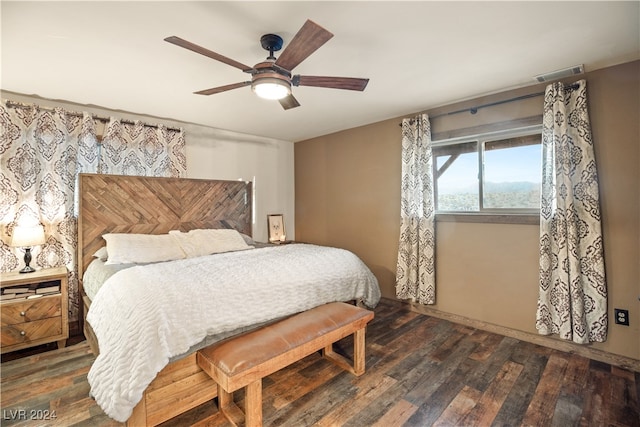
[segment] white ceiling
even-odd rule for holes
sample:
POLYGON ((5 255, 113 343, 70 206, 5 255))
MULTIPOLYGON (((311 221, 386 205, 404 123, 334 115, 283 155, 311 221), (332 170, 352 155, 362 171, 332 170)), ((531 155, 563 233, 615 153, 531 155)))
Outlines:
POLYGON ((640 58, 640 2, 576 2, 538 1, 528 2, 392 1, 172 2, 55 2, 1 1, 2 26, 1 81, 4 90, 207 125, 217 128, 291 141, 298 141, 502 90, 534 84, 534 76, 583 63, 588 71, 640 58), (273 32, 283 37, 286 45, 308 18, 334 33, 334 37, 293 70, 295 74, 371 78, 364 93, 302 86, 292 89, 302 107, 284 111, 277 101, 260 100, 248 87, 210 96, 194 95, 194 91, 247 80, 247 76, 238 69, 162 41, 173 34, 250 66, 264 60, 268 54, 260 47, 260 35, 273 32))

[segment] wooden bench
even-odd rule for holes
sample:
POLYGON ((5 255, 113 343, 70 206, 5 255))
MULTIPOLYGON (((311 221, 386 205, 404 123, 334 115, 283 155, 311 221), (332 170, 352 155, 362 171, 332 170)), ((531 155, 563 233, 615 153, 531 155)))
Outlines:
POLYGON ((362 375, 365 370, 365 326, 374 316, 373 312, 347 303, 337 302, 323 305, 287 318, 254 331, 207 347, 198 351, 196 356, 198 365, 217 383, 219 408, 233 424, 232 412, 238 412, 233 400, 233 392, 245 386, 245 425, 249 427, 262 426, 262 378, 267 376, 321 349, 324 357, 357 376, 362 375), (334 352, 332 344, 351 334, 354 334, 354 350, 353 365, 344 357, 334 352))

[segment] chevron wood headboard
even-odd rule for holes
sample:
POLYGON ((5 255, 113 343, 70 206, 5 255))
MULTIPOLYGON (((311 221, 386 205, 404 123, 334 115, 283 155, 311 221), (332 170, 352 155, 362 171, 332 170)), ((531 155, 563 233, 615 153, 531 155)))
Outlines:
POLYGON ((91 174, 80 174, 79 183, 78 258, 78 273, 81 280, 83 272, 91 261, 93 253, 106 244, 101 235, 108 233, 127 233, 162 234, 174 230, 186 231, 199 228, 232 228, 248 235, 252 234, 252 186, 250 182, 177 178, 168 178, 91 174))

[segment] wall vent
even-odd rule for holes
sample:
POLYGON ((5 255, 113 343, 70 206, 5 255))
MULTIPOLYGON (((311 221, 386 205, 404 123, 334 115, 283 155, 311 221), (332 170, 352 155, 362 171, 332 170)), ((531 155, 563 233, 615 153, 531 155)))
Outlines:
POLYGON ((535 76, 534 78, 537 82, 541 83, 548 82, 556 80, 573 75, 578 75, 584 73, 584 68, 582 64, 563 69, 535 76))

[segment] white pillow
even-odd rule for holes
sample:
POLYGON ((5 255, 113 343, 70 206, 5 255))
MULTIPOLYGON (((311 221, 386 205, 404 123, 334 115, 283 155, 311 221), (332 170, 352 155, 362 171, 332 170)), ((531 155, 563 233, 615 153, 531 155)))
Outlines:
POLYGON ((104 262, 107 261, 108 257, 108 252, 106 247, 104 246, 99 249, 93 254, 93 257, 97 258, 102 261, 104 262))
POLYGON ((243 233, 240 233, 246 244, 251 246, 255 245, 255 241, 250 236, 243 233))
POLYGON ((183 233, 178 231, 170 231, 169 233, 181 247, 188 258, 201 256, 218 253, 243 250, 252 249, 253 247, 248 245, 242 236, 238 231, 231 229, 198 229, 191 230, 187 233, 183 233))
POLYGON ((108 258, 105 264, 145 263, 184 259, 185 255, 181 248, 169 234, 156 235, 146 234, 135 234, 111 233, 103 235, 103 237, 107 243, 108 258))

